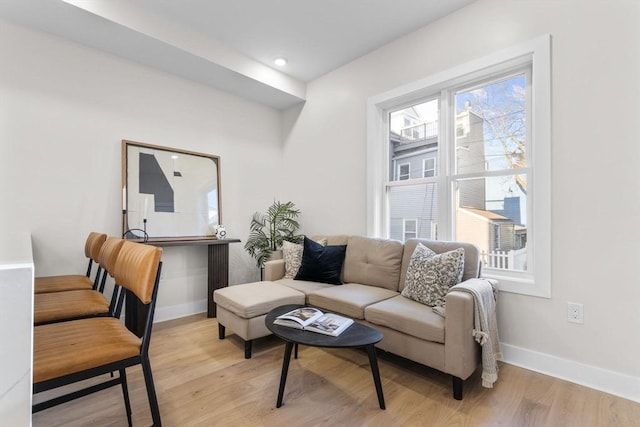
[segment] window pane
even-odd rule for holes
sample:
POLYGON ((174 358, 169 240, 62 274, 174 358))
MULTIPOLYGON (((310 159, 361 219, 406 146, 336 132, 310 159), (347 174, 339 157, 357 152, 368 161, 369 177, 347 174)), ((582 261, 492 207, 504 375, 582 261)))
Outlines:
POLYGON ((406 219, 405 222, 405 233, 416 233, 417 231, 417 220, 413 219, 406 219))
POLYGON ((438 100, 432 100, 389 113, 389 126, 390 132, 389 139, 390 165, 389 169, 390 173, 389 180, 392 181, 421 178, 435 175, 436 169, 427 173, 424 169, 424 160, 437 158, 438 140, 438 100), (407 164, 406 171, 400 169, 400 165, 407 164))
POLYGON ((517 76, 455 93, 456 123, 455 139, 457 174, 520 168, 526 167, 526 75, 522 74, 517 76))
POLYGON ((402 241, 407 237, 415 237, 436 239, 436 233, 437 195, 435 183, 390 187, 389 190, 389 206, 390 238, 402 241), (414 230, 403 228, 412 222, 416 225, 410 227, 414 230), (404 233, 410 231, 412 236, 405 236, 404 233))
POLYGON ((397 180, 408 180, 410 177, 410 164, 406 163, 402 164, 398 164, 398 169, 397 180))
POLYGON ((412 238, 416 238, 417 236, 417 220, 415 219, 404 219, 404 241, 405 241, 412 238))
POLYGON ((433 158, 424 159, 423 168, 423 177, 434 177, 436 173, 435 169, 436 159, 435 157, 433 158))
POLYGON ((527 244, 526 174, 472 179, 457 181, 456 204, 456 240, 473 243, 481 249, 484 267, 526 271, 527 267, 527 244))

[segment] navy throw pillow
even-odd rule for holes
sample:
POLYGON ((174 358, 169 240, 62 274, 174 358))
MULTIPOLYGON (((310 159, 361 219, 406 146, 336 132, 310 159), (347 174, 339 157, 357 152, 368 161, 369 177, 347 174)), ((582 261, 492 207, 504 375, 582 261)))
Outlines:
POLYGON ((346 252, 346 245, 324 246, 306 237, 304 239, 302 259, 300 267, 294 279, 295 280, 303 280, 338 285, 342 284, 340 277, 341 272, 346 252))

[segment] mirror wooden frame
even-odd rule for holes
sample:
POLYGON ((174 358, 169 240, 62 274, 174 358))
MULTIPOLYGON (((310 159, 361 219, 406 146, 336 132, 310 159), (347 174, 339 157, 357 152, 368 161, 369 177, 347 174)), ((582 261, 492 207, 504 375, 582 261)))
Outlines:
POLYGON ((122 140, 122 205, 123 220, 122 227, 123 237, 133 239, 184 238, 211 238, 215 233, 215 228, 222 223, 220 172, 220 157, 218 156, 126 140, 122 140))

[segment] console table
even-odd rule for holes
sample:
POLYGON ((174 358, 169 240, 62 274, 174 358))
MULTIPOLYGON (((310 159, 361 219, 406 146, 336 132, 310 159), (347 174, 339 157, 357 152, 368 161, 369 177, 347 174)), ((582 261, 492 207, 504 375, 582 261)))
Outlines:
MULTIPOLYGON (((216 317, 216 306, 213 300, 213 294, 214 290, 228 286, 229 250, 229 243, 239 243, 240 240, 231 238, 221 239, 202 237, 185 238, 185 237, 166 237, 162 238, 149 238, 146 243, 152 245, 163 247, 193 245, 208 245, 208 276, 207 299, 207 315, 209 318, 216 317)), ((126 304, 125 309, 125 323, 128 329, 141 337, 145 327, 144 323, 146 306, 139 303, 135 304, 126 304)), ((127 301, 132 300, 127 297, 127 301)))

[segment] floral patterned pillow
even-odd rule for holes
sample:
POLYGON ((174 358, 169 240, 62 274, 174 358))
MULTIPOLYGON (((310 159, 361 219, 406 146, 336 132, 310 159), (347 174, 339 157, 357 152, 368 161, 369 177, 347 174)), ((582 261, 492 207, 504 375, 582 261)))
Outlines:
MULTIPOLYGON (((284 241, 282 246, 283 252, 283 256, 285 263, 285 279, 294 279, 296 276, 300 267, 302 258, 303 250, 303 245, 290 242, 284 241)), ((324 246, 328 245, 327 244, 327 239, 322 239, 317 242, 324 246)))
POLYGON ((419 242, 411 257, 407 270, 404 287, 401 295, 408 298, 429 306, 444 306, 446 295, 450 288, 461 281, 464 270, 464 248, 459 248, 439 255, 419 242))

